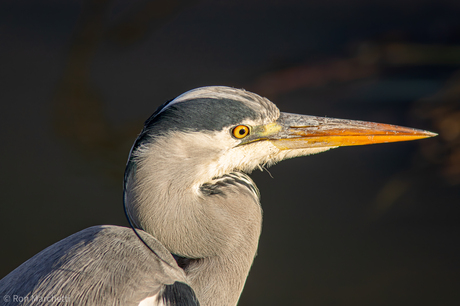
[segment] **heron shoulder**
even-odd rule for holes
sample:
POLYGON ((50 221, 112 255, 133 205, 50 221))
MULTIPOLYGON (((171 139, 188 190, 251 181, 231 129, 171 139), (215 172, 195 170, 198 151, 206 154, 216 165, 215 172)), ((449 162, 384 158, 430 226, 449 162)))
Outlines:
POLYGON ((177 265, 171 254, 152 236, 139 230, 140 235, 155 251, 155 255, 137 238, 131 229, 117 226, 94 226, 81 231, 66 238, 45 249, 24 263, 0 281, 0 292, 4 295, 27 297, 31 301, 30 305, 45 305, 50 301, 34 301, 33 297, 58 297, 63 298, 70 304, 108 305, 138 305, 142 301, 149 297, 157 296, 159 302, 164 301, 164 305, 171 305, 167 299, 168 290, 172 287, 188 287, 190 291, 184 291, 184 298, 191 300, 196 300, 193 291, 185 282, 185 274, 177 265))

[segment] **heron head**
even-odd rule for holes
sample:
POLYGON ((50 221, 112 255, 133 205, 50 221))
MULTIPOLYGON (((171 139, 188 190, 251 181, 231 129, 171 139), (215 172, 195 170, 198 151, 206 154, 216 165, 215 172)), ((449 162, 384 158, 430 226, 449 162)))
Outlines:
POLYGON ((431 137, 437 134, 425 131, 385 124, 283 113, 269 100, 258 95, 244 90, 220 86, 211 86, 191 90, 164 104, 146 121, 144 129, 134 147, 133 151, 135 156, 142 156, 152 151, 149 144, 156 143, 155 147, 162 152, 165 159, 174 156, 178 162, 195 161, 196 171, 202 174, 195 178, 197 184, 201 184, 212 178, 234 171, 249 172, 261 165, 269 166, 284 159, 318 153, 337 147, 403 141, 431 137))

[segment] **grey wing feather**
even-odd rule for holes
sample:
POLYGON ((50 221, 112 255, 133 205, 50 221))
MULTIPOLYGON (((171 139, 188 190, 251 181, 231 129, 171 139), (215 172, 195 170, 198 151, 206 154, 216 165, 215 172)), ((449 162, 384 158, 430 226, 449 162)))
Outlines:
POLYGON ((185 274, 177 265, 171 254, 152 236, 142 231, 138 230, 144 240, 155 250, 156 254, 152 253, 129 228, 114 226, 94 226, 81 231, 62 240, 47 248, 30 259, 17 268, 0 281, 0 296, 3 302, 7 302, 4 297, 9 296, 9 305, 49 305, 53 304, 66 305, 137 305, 144 299, 155 295, 160 296, 165 287, 176 282, 185 283, 185 274))

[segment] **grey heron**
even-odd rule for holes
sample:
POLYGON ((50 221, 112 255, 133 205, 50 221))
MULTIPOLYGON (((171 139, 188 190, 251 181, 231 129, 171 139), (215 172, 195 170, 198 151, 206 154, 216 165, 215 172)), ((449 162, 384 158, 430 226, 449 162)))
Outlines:
POLYGON ((262 221, 262 211, 257 187, 247 174, 259 167, 272 165, 285 159, 323 152, 336 147, 411 140, 431 137, 437 134, 426 131, 385 124, 283 113, 269 100, 248 91, 220 86, 211 86, 191 90, 160 106, 148 120, 132 147, 126 168, 124 182, 124 197, 125 211, 133 228, 106 225, 90 227, 68 237, 45 249, 21 265, 0 281, 0 295, 9 299, 5 305, 72 305, 236 305, 238 301, 257 250, 262 221))

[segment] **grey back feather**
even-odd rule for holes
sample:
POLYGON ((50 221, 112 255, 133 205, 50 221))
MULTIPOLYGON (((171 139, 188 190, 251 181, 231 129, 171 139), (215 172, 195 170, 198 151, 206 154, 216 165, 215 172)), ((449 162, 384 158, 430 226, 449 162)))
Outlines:
POLYGON ((52 304, 67 305, 138 305, 140 301, 148 297, 156 295, 167 286, 179 281, 185 283, 185 276, 183 270, 178 267, 173 257, 155 238, 140 230, 141 237, 154 248, 161 260, 148 250, 134 234, 131 229, 114 226, 94 226, 81 231, 62 240, 39 253, 24 263, 0 281, 0 293, 2 297, 8 295, 12 301, 7 305, 48 305, 52 304), (16 302, 20 300, 24 303, 16 302))

